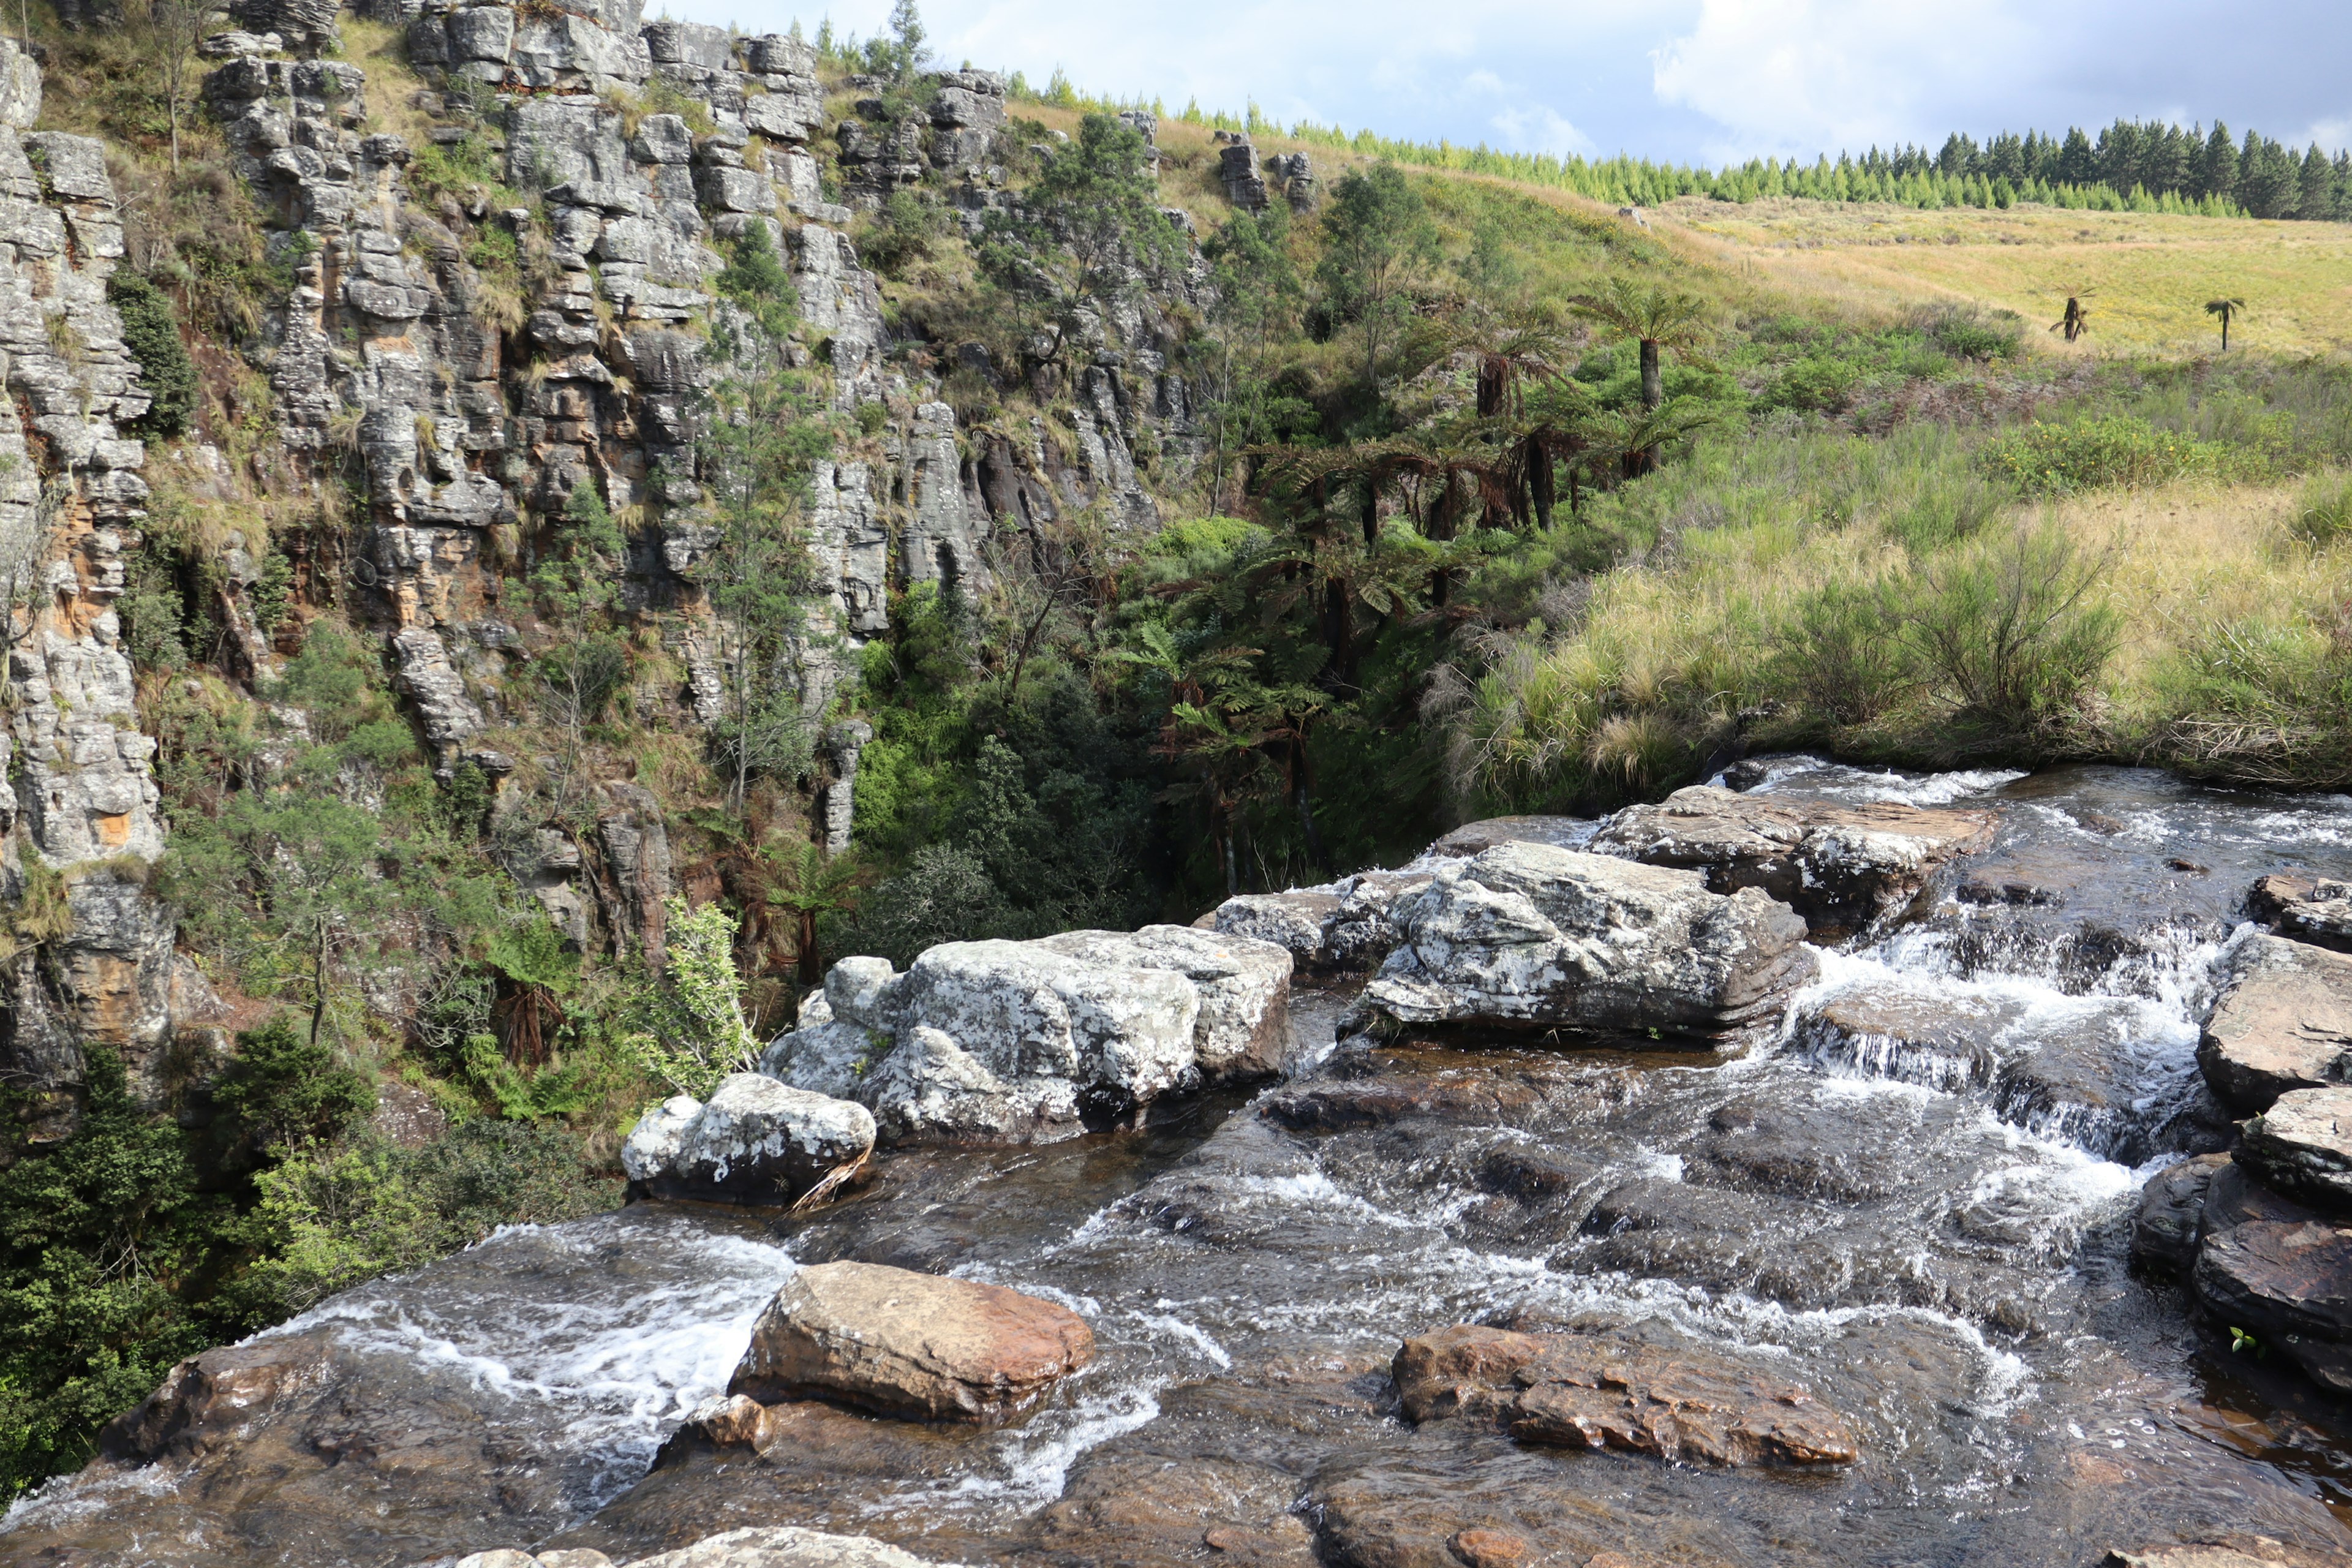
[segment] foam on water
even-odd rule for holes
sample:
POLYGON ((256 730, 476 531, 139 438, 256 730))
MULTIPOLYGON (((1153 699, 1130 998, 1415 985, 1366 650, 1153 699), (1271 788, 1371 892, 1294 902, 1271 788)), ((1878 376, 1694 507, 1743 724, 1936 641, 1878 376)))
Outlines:
POLYGON ((506 1227, 468 1251, 470 1270, 492 1277, 469 1290, 425 1289, 407 1278, 385 1280, 345 1293, 258 1338, 326 1329, 356 1349, 454 1370, 569 1449, 600 1457, 597 1500, 641 1476, 663 1439, 695 1405, 723 1389, 749 1341, 751 1323, 794 1268, 788 1250, 770 1243, 679 1223, 647 1226, 617 1215, 565 1226, 506 1227), (623 1249, 637 1266, 616 1279, 609 1265, 623 1249))

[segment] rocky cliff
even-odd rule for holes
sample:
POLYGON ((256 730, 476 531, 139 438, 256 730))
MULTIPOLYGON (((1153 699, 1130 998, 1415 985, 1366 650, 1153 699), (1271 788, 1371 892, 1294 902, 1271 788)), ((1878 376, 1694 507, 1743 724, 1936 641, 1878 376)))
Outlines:
MULTIPOLYGON (((202 99, 260 216, 268 264, 283 282, 241 353, 268 380, 267 431, 234 456, 201 430, 171 454, 175 472, 230 508, 313 516, 290 554, 290 587, 265 583, 266 529, 229 541, 215 612, 226 628, 219 665, 258 695, 301 645, 300 626, 329 613, 373 640, 440 778, 471 768, 509 798, 555 760, 516 756, 493 742, 530 709, 532 662, 569 635, 521 590, 541 531, 587 489, 622 523, 626 542, 600 566, 622 634, 667 656, 639 717, 690 734, 719 721, 743 651, 704 579, 719 529, 705 447, 713 384, 756 353, 816 378, 836 437, 814 468, 803 521, 814 599, 791 676, 813 722, 849 694, 861 642, 888 626, 890 594, 914 584, 982 584, 1040 528, 1089 511, 1133 528, 1158 517, 1146 467, 1177 479, 1202 447, 1181 369, 1182 314, 1204 287, 1196 259, 1115 310, 1087 314, 1061 373, 895 329, 849 231, 898 192, 913 190, 978 233, 986 213, 1013 208, 1003 80, 982 70, 939 72, 908 92, 866 79, 822 79, 818 56, 799 38, 644 19, 635 0, 522 6, 380 0, 347 26, 397 27, 404 49, 352 64, 330 10, 246 3, 203 45, 202 99), (768 248, 794 296, 780 342, 714 287, 745 246, 768 248), (965 430, 942 389, 955 370, 1034 394, 1035 415, 965 430), (283 630, 269 594, 293 598, 283 630)), ((141 538, 147 447, 123 431, 148 405, 106 286, 124 250, 103 144, 40 131, 41 74, 13 45, 0 45, 0 199, 6 216, 0 329, 11 399, 0 411, 0 548, 12 595, 6 853, 10 891, 28 912, 56 880, 70 931, 17 934, 5 1055, 10 1079, 47 1098, 35 1139, 68 1130, 86 1045, 115 1047, 152 1102, 174 1045, 217 1052, 219 1005, 174 942, 174 913, 143 885, 167 838, 116 600, 141 538)), ((665 900, 677 877, 659 791, 607 775, 580 781, 586 824, 554 810, 504 862, 575 942, 592 952, 659 953, 665 900)), ((845 844, 862 724, 826 730, 811 782, 829 843, 845 844)), ((299 705, 278 702, 264 726, 299 741, 311 733, 299 705)))

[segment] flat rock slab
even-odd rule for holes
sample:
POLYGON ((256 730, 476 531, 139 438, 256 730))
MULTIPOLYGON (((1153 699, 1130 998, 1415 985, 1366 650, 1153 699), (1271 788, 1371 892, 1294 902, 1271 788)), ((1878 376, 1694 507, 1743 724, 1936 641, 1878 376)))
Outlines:
POLYGON ((2297 941, 2257 934, 2250 937, 2234 954, 2211 1016, 2204 1028, 2198 1050, 2199 1065, 2217 1095, 2240 1110, 2265 1111, 2282 1094, 2352 1080, 2352 957, 2297 941))
POLYGON ((842 1262, 803 1268, 778 1292, 753 1329, 750 1346, 727 1390, 763 1404, 809 1397, 834 1399, 901 1419, 999 1425, 1031 1408, 1056 1381, 1092 1360, 1095 1338, 1084 1320, 1064 1307, 1002 1287, 862 1263, 842 1262))
POLYGON ((2237 1162, 2246 1173, 2280 1194, 2332 1212, 2352 1212, 2352 1086, 2297 1089, 2280 1096, 2268 1110, 2246 1123, 2237 1162))
POLYGON ((1524 815, 1485 819, 1456 827, 1434 841, 1425 853, 1440 858, 1470 858, 1506 843, 1536 843, 1568 848, 1584 848, 1593 831, 1591 820, 1563 816, 1524 815))
POLYGON ((872 1113, 855 1102, 794 1089, 762 1075, 744 1073, 724 1077, 707 1103, 676 1097, 645 1114, 623 1148, 623 1163, 634 1194, 646 1196, 802 1207, 819 1202, 855 1178, 873 1149, 877 1130, 872 1113))
POLYGON ((929 1561, 871 1537, 835 1534, 795 1527, 744 1528, 708 1537, 686 1548, 633 1560, 628 1568, 932 1568, 929 1561))
POLYGON ((2352 1229, 2329 1223, 2251 1220, 2206 1237, 2198 1256, 2192 1281, 2198 1299, 2219 1323, 2255 1334, 2265 1345, 2280 1350, 2320 1384, 2340 1394, 2352 1393, 2352 1229))
POLYGON ((1798 917, 1752 888, 1727 897, 1708 891, 1699 874, 1514 840, 1439 869, 1427 887, 1397 901, 1389 913, 1402 940, 1362 994, 1359 1016, 1398 1025, 1527 1027, 1595 1034, 1632 1032, 1712 1039, 1777 1017, 1787 995, 1814 974, 1818 963, 1798 917))
POLYGON ((1699 870, 1716 893, 1758 889, 1802 915, 1816 940, 1848 935, 1909 902, 1930 873, 1953 857, 1982 848, 1991 842, 1996 821, 1989 812, 1876 802, 1839 802, 1798 795, 1748 795, 1703 784, 1677 791, 1660 805, 1631 806, 1614 816, 1590 842, 1591 849, 1648 863, 1699 870))
POLYGON ((1798 1386, 1762 1377, 1728 1356, 1703 1349, 1679 1353, 1580 1335, 1537 1334, 1462 1324, 1406 1340, 1395 1357, 1391 1372, 1407 1415, 1416 1423, 1458 1415, 1494 1420, 1522 1444, 1591 1449, 1613 1448, 1679 1462, 1736 1467, 1768 1463, 1809 1466, 1852 1463, 1859 1455, 1848 1424, 1798 1386))
POLYGON ((2256 918, 2270 922, 2279 934, 2336 950, 2352 952, 2352 881, 2273 873, 2258 879, 2249 892, 2248 906, 2256 918))

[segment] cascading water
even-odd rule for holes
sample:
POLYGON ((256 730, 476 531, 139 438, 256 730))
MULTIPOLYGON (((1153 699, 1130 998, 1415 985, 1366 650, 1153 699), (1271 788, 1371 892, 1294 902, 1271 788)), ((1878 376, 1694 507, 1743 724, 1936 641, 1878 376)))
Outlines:
MULTIPOLYGON (((557 1539, 628 1555, 750 1522, 801 1523, 887 1537, 938 1559, 1195 1562, 1209 1556, 1436 1565, 1461 1528, 1507 1529, 1561 1563, 2082 1563, 2112 1548, 2252 1532, 2321 1553, 2352 1545, 2351 1448, 2336 1407, 2284 1368, 2239 1356, 2194 1326, 2179 1293, 2127 1271, 2123 1223, 2147 1173, 2230 1136, 2195 1068, 2197 1028, 2253 877, 2285 868, 2352 875, 2352 801, 2231 796, 2123 769, 1899 777, 1790 759, 1746 782, 1762 791, 1988 806, 2000 817, 1994 843, 1941 872, 1901 920, 1829 955, 1775 1039, 1740 1055, 1343 1040, 1306 1074, 1255 1098, 1211 1099, 1146 1131, 1018 1152, 901 1153, 859 1198, 776 1227, 716 1211, 646 1206, 574 1226, 513 1231, 407 1279, 355 1290, 277 1331, 321 1344, 319 1399, 249 1438, 242 1458, 63 1482, 10 1513, 0 1562, 425 1563, 483 1546, 557 1539), (721 1388, 760 1306, 794 1264, 851 1257, 994 1280, 1073 1305, 1095 1326, 1100 1353, 1025 1426, 1000 1433, 934 1432, 814 1407, 772 1450, 654 1452, 695 1401, 721 1388), (1805 1385, 1850 1420, 1864 1458, 1837 1474, 1733 1470, 1518 1447, 1486 1427, 1401 1422, 1385 1367, 1402 1337, 1451 1322, 1507 1321, 1736 1357, 1805 1385)), ((1344 999, 1305 994, 1299 1012, 1327 1027, 1344 999)))

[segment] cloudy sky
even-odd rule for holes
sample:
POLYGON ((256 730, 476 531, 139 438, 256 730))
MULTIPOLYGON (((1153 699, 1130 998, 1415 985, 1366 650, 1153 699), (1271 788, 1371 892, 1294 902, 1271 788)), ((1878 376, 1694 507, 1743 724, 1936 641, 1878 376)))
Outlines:
MULTIPOLYGON (((1938 144, 1947 132, 2103 125, 2119 116, 2252 125, 2298 146, 2315 138, 2333 149, 2352 141, 2352 3, 2323 0, 1228 0, 1224 5, 1127 0, 923 0, 922 16, 941 56, 1043 80, 1059 65, 1085 90, 1238 110, 1249 100, 1285 121, 1303 117, 1414 139, 1710 163, 1915 142, 1938 144)), ((812 37, 821 18, 864 37, 884 24, 890 0, 649 0, 648 14, 782 31, 796 16, 812 37)))

